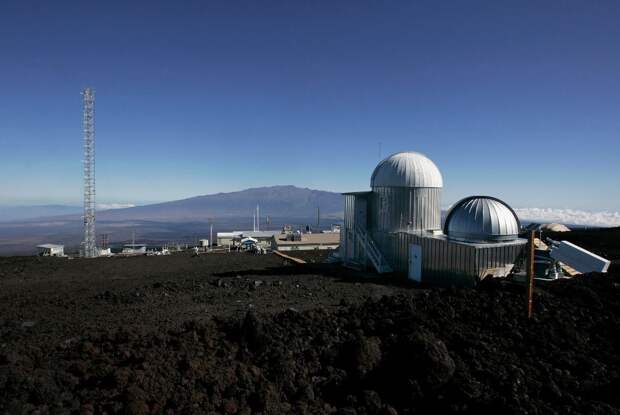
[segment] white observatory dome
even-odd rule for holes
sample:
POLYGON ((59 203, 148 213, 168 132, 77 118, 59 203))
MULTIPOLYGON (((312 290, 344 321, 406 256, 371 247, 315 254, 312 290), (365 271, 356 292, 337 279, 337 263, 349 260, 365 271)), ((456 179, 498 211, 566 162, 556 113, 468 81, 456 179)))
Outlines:
POLYGON ((498 199, 487 196, 470 196, 459 201, 448 212, 444 225, 444 233, 451 239, 469 242, 497 242, 508 241, 517 239, 520 227, 519 219, 510 206, 498 199))
POLYGON ((371 177, 371 188, 380 187, 398 187, 421 188, 443 188, 443 183, 441 173, 433 161, 432 161, 424 155, 416 152, 400 152, 387 157, 378 164, 371 177))

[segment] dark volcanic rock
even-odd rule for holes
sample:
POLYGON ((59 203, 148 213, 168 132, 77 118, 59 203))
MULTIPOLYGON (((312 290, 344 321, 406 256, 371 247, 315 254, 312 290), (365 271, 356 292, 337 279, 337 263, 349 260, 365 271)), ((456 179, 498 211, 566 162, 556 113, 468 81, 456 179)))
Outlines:
POLYGON ((449 354, 445 344, 432 333, 424 330, 420 330, 412 335, 407 337, 404 346, 398 356, 401 365, 409 373, 416 373, 416 377, 425 385, 433 389, 442 385, 449 381, 453 375, 455 370, 455 363, 449 354))
POLYGON ((8 275, 0 283, 0 413, 104 413, 346 414, 385 415, 423 413, 508 413, 619 413, 620 345, 620 275, 592 274, 536 288, 534 319, 525 320, 524 287, 497 281, 487 282, 477 290, 420 289, 388 280, 353 279, 340 270, 300 267, 277 268, 282 262, 270 256, 223 255, 198 258, 189 266, 186 258, 142 258, 103 262, 101 278, 82 279, 95 261, 66 261, 65 276, 41 271, 45 263, 19 263, 19 276, 8 275), (176 264, 170 273, 155 270, 176 264), (256 281, 263 281, 255 291, 247 288, 256 281), (32 327, 22 327, 23 321, 37 321, 32 327), (143 267, 143 276, 133 275, 143 267))

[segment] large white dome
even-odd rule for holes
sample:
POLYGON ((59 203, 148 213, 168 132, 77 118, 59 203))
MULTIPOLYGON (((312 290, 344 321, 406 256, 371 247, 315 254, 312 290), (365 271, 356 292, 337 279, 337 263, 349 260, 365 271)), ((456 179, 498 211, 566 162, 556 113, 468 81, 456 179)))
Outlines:
POLYGON ((496 242, 513 240, 518 238, 520 224, 517 215, 507 204, 500 200, 489 196, 472 196, 463 199, 455 204, 448 213, 444 225, 444 233, 452 239, 470 242, 496 242))
POLYGON ((421 153, 413 152, 400 152, 387 157, 378 164, 371 177, 371 187, 401 187, 424 188, 443 188, 443 182, 441 174, 435 163, 421 153))

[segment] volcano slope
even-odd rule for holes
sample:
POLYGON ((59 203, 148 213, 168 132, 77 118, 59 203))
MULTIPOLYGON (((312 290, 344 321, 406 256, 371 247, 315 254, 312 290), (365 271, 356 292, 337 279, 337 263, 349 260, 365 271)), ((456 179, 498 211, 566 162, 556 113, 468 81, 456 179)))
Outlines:
POLYGON ((402 414, 425 413, 430 409, 439 413, 620 413, 620 275, 592 274, 539 287, 535 290, 535 318, 526 321, 524 287, 501 280, 486 281, 476 289, 434 289, 417 287, 389 279, 372 279, 334 266, 312 263, 302 266, 285 265, 276 255, 214 254, 192 258, 187 256, 122 258, 87 260, 46 260, 34 258, 0 258, 0 413, 93 413, 352 414, 402 414))

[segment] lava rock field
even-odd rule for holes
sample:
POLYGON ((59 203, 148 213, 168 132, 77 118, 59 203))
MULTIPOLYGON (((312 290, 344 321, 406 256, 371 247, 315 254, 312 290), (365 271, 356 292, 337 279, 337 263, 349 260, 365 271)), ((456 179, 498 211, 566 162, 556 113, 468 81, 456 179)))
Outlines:
POLYGON ((108 258, 89 260, 48 259, 28 257, 0 258, 0 413, 149 414, 378 414, 462 413, 545 414, 620 413, 620 274, 591 274, 536 287, 533 320, 525 319, 525 287, 500 279, 485 281, 475 289, 445 289, 421 287, 393 278, 378 278, 323 263, 308 255, 309 265, 289 265, 277 256, 234 253, 191 256, 108 258))

